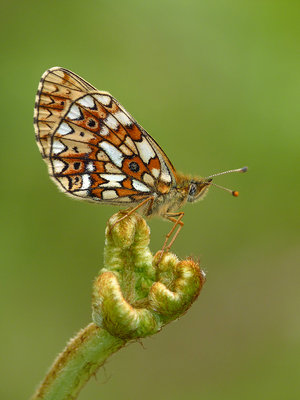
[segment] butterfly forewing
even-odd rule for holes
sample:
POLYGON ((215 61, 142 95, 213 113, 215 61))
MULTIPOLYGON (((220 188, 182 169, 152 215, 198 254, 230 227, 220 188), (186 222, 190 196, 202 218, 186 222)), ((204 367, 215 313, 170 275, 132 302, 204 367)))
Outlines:
POLYGON ((34 119, 37 140, 41 153, 48 165, 51 177, 62 190, 73 196, 90 200, 105 202, 116 204, 135 203, 159 193, 161 183, 168 188, 175 182, 175 171, 169 160, 154 140, 109 93, 99 91, 74 73, 63 68, 55 67, 45 72, 41 80, 37 94, 34 119))

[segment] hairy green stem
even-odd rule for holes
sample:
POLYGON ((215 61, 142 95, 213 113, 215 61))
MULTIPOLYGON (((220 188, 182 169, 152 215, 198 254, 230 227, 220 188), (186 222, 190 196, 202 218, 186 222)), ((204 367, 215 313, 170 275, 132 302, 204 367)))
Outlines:
POLYGON ((152 335, 160 331, 163 326, 185 313, 198 296, 206 277, 197 264, 191 259, 180 261, 173 253, 163 253, 159 252, 153 257, 148 247, 150 239, 150 230, 144 219, 137 214, 129 215, 120 221, 124 214, 120 211, 109 220, 106 235, 104 264, 94 282, 92 301, 92 311, 93 322, 77 334, 67 345, 64 351, 58 356, 53 365, 31 400, 71 400, 76 399, 79 392, 87 381, 105 361, 108 357, 124 346, 127 342, 152 335))
POLYGON ((54 400, 65 399, 72 400, 76 398, 80 390, 88 380, 97 370, 101 366, 102 366, 107 358, 124 346, 125 341, 111 335, 103 329, 98 327, 93 322, 80 331, 75 337, 71 339, 62 353, 58 356, 43 382, 32 399, 54 400))

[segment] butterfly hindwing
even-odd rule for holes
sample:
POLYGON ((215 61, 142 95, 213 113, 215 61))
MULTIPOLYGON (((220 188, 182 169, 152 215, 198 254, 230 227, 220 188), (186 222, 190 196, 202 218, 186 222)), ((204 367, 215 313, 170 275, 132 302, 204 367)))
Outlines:
POLYGON ((99 91, 91 85, 70 71, 58 67, 54 67, 47 71, 42 77, 37 95, 34 121, 37 141, 42 155, 48 165, 50 175, 59 187, 66 193, 79 198, 116 204, 133 203, 159 192, 160 183, 167 187, 175 182, 175 173, 172 165, 166 156, 154 140, 109 93, 99 91))

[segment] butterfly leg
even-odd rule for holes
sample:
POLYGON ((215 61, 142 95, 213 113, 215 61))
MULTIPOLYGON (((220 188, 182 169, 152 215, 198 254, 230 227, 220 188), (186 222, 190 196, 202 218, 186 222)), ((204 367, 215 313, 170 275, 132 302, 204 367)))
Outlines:
POLYGON ((149 204, 147 209, 146 216, 151 210, 153 204, 154 198, 153 196, 145 199, 143 201, 133 208, 132 208, 125 210, 126 214, 120 218, 111 225, 110 230, 111 231, 114 226, 132 214, 148 202, 149 202, 149 204))
POLYGON ((171 247, 176 239, 180 231, 184 225, 185 224, 181 221, 184 215, 184 212, 180 212, 176 213, 167 213, 165 216, 168 220, 174 223, 173 227, 172 228, 168 233, 166 236, 166 238, 162 248, 162 254, 167 251, 169 251, 171 247), (173 233, 175 234, 174 235, 167 247, 167 244, 169 239, 172 235, 173 233), (174 233, 176 227, 178 227, 177 231, 174 233))

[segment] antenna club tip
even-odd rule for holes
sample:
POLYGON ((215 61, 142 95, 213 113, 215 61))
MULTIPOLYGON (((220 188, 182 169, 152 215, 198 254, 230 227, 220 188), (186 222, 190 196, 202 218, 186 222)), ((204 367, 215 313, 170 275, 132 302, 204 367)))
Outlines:
POLYGON ((247 172, 248 171, 248 167, 246 166, 242 168, 239 170, 243 173, 247 172))
POLYGON ((237 191, 232 191, 232 195, 235 197, 238 197, 239 196, 239 192, 237 191))

